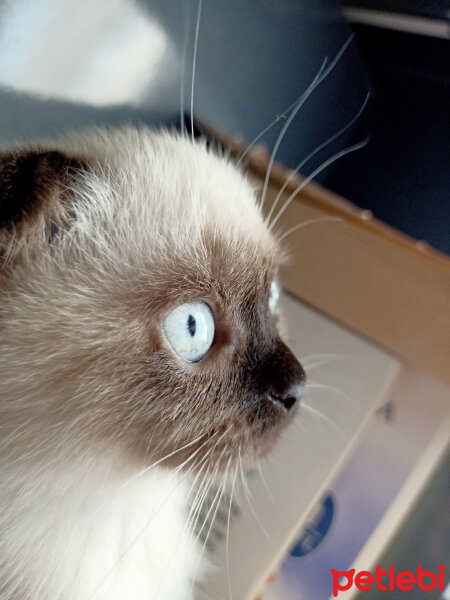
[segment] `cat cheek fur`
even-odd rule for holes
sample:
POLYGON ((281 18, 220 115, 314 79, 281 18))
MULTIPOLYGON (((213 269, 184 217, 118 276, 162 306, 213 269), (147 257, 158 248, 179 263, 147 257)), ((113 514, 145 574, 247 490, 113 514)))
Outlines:
POLYGON ((115 131, 94 130, 72 135, 54 144, 51 150, 36 148, 0 155, 0 420, 2 431, 0 462, 0 600, 85 600, 95 591, 97 600, 153 599, 186 600, 199 555, 193 535, 186 536, 183 551, 178 546, 186 524, 189 474, 203 469, 215 474, 241 459, 252 461, 267 452, 293 414, 268 401, 267 392, 278 381, 302 383, 304 372, 279 337, 267 307, 267 293, 280 261, 279 247, 260 217, 251 186, 224 158, 216 156, 206 146, 166 132, 126 129, 115 131), (210 353, 197 365, 182 362, 167 345, 160 323, 171 308, 196 298, 209 302, 216 320, 216 337, 210 353), (177 579, 167 575, 167 566, 176 554, 177 579))

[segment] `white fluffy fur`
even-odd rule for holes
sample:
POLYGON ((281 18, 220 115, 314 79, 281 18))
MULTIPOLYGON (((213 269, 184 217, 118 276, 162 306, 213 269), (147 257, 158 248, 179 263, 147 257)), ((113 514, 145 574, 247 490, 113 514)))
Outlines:
MULTIPOLYGON (((19 600, 23 597, 44 600, 66 599, 75 600, 123 600, 127 599, 140 600, 158 599, 184 600, 191 597, 191 578, 198 567, 201 575, 200 554, 191 535, 185 535, 187 485, 180 476, 160 471, 150 472, 127 484, 134 474, 132 470, 117 474, 117 468, 102 457, 92 456, 90 463, 85 456, 81 465, 75 467, 69 458, 64 466, 55 464, 39 474, 31 472, 27 481, 14 481, 9 492, 10 496, 20 486, 21 499, 2 512, 2 529, 6 529, 1 549, 9 574, 23 585, 12 598, 19 600)), ((6 592, 1 598, 10 598, 6 592)))
POLYGON ((112 133, 97 131, 67 138, 58 147, 99 158, 96 175, 82 175, 82 182, 73 190, 75 218, 68 235, 62 236, 48 252, 44 238, 40 249, 8 274, 4 292, 0 283, 0 600, 188 600, 200 554, 192 535, 183 538, 187 515, 188 479, 169 470, 152 470, 128 484, 142 466, 121 455, 121 445, 94 443, 79 423, 86 415, 69 416, 72 399, 90 406, 89 419, 95 429, 96 401, 101 408, 98 418, 104 420, 111 394, 118 394, 114 374, 100 385, 102 365, 113 365, 146 343, 137 316, 129 317, 121 299, 144 279, 161 253, 191 252, 192 268, 202 268, 200 234, 205 220, 236 244, 252 235, 257 243, 273 244, 260 216, 251 187, 233 166, 201 146, 171 134, 126 130, 112 133), (60 377, 61 365, 66 373, 79 368, 94 382, 90 391, 79 390, 69 376, 60 377), (63 402, 65 411, 51 410, 63 402))

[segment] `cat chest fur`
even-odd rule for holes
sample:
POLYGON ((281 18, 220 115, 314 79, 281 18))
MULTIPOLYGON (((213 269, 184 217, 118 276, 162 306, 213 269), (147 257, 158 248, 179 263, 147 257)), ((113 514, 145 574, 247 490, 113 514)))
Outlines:
POLYGON ((12 502, 10 511, 2 512, 15 524, 14 536, 3 540, 1 551, 4 560, 17 567, 16 577, 10 581, 10 587, 0 591, 0 598, 9 598, 14 587, 23 591, 30 600, 165 600, 186 600, 191 597, 192 579, 202 573, 199 565, 201 548, 194 535, 186 528, 188 487, 182 475, 156 470, 140 475, 131 471, 128 478, 111 476, 104 464, 101 469, 91 471, 74 487, 67 485, 64 472, 55 471, 51 485, 36 485, 32 493, 28 491, 28 508, 22 511, 25 502, 12 502))

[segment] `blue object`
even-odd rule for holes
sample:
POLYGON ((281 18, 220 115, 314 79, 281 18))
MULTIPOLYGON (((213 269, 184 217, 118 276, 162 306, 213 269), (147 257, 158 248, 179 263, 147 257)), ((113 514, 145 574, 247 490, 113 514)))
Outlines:
POLYGON ((299 540, 291 552, 291 556, 300 557, 308 554, 318 546, 322 542, 329 530, 334 517, 335 507, 335 503, 330 493, 322 501, 315 513, 312 520, 308 522, 303 531, 299 540))

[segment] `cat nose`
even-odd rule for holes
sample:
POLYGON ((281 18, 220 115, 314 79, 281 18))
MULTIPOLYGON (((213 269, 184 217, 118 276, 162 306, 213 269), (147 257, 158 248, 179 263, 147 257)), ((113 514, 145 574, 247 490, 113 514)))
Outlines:
POLYGON ((271 402, 276 405, 284 407, 287 411, 291 410, 297 402, 301 400, 304 390, 304 381, 293 384, 288 390, 281 394, 270 391, 268 395, 271 402))
POLYGON ((260 365, 260 379, 261 391, 266 400, 279 407, 289 411, 301 400, 304 391, 306 379, 305 372, 301 365, 293 354, 279 338, 275 346, 260 365))

